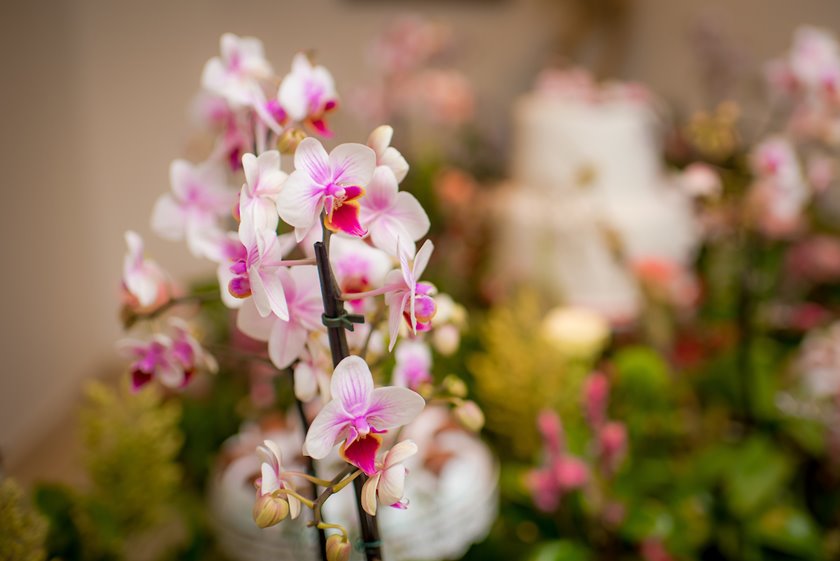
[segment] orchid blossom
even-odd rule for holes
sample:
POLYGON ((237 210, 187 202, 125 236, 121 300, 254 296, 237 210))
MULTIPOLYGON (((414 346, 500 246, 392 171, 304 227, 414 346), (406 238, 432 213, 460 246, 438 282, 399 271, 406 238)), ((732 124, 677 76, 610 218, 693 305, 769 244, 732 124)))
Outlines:
POLYGON ((254 242, 257 232, 268 231, 275 233, 279 220, 276 209, 276 199, 287 176, 280 168, 280 153, 274 149, 255 156, 251 154, 245 154, 242 159, 242 164, 246 180, 241 190, 238 211, 240 219, 239 236, 245 246, 249 246, 254 242))
MULTIPOLYGON (((287 489, 294 490, 283 477, 282 455, 279 446, 274 442, 270 440, 265 440, 263 445, 257 447, 257 451, 262 461, 261 466, 261 477, 255 481, 259 495, 263 496, 271 494, 279 490, 283 490, 287 489)), ((301 504, 298 498, 287 494, 284 498, 288 501, 291 518, 294 519, 299 516, 301 509, 301 504)))
POLYGON ((420 395, 406 388, 396 387, 375 388, 369 366, 359 356, 349 356, 341 361, 335 369, 331 382, 332 400, 324 406, 312 422, 304 443, 304 453, 315 459, 323 459, 337 442, 344 441, 341 450, 343 457, 350 463, 360 468, 368 475, 374 475, 376 471, 375 460, 377 451, 381 444, 380 433, 410 423, 423 409, 426 403, 420 395))
MULTIPOLYGON (((386 276, 391 268, 392 260, 383 252, 370 246, 358 239, 350 239, 336 236, 331 240, 330 253, 332 265, 339 287, 344 295, 362 293, 382 287, 386 276)), ((365 308, 365 299, 348 301, 355 312, 363 312, 365 308)))
POLYGON ((230 215, 235 201, 235 194, 227 184, 223 169, 216 163, 209 161, 199 165, 194 165, 184 160, 175 160, 170 167, 170 180, 172 192, 160 196, 154 208, 151 221, 153 230, 162 237, 172 240, 179 240, 185 237, 192 254, 197 257, 213 258, 214 241, 221 231, 218 224, 221 218, 230 215))
POLYGON ((306 403, 312 400, 319 394, 324 402, 329 401, 330 397, 330 376, 329 372, 330 364, 330 358, 323 352, 318 344, 309 344, 306 348, 295 365, 293 371, 295 396, 301 401, 306 403))
POLYGON ((162 334, 156 334, 148 341, 133 339, 123 339, 117 343, 117 347, 121 354, 133 360, 130 367, 132 389, 138 390, 156 378, 165 386, 173 388, 183 387, 188 380, 183 370, 176 361, 171 351, 172 339, 162 334))
POLYGON ((239 309, 237 317, 237 326, 241 332, 256 340, 268 342, 269 357, 277 368, 283 369, 289 366, 303 354, 309 333, 323 330, 321 319, 323 308, 315 266, 304 265, 291 268, 280 268, 277 273, 284 292, 288 313, 288 320, 282 319, 273 314, 262 317, 251 298, 239 309))
POLYGON ((135 232, 128 230, 125 234, 125 240, 128 247, 128 251, 124 258, 123 266, 122 285, 132 307, 148 308, 162 304, 168 299, 168 288, 165 274, 155 262, 144 258, 144 246, 142 238, 135 232))
POLYGON ((252 98, 252 88, 256 81, 270 78, 273 72, 271 67, 264 56, 262 42, 252 37, 239 37, 230 33, 225 33, 221 38, 220 43, 221 57, 214 57, 207 62, 204 68, 201 81, 204 88, 225 98, 234 105, 248 105, 252 98))
POLYGON ((404 179, 409 169, 408 163, 399 151, 391 145, 393 134, 393 128, 387 125, 382 125, 373 130, 368 139, 367 144, 376 153, 376 163, 377 167, 387 167, 392 171, 398 183, 404 179))
POLYGON ((319 65, 313 66, 306 54, 299 53, 293 58, 291 72, 284 77, 278 92, 278 97, 280 104, 291 119, 297 122, 304 122, 308 124, 323 136, 333 136, 325 121, 326 114, 335 109, 338 103, 338 97, 336 92, 333 78, 327 69, 319 65))
POLYGON ((361 225, 369 231, 374 246, 394 256, 405 253, 413 258, 415 250, 414 242, 426 235, 430 226, 429 218, 417 199, 409 193, 398 191, 397 178, 388 166, 378 166, 374 173, 365 197, 361 199, 361 225))
POLYGON ((311 137, 303 140, 297 148, 294 157, 295 170, 287 180, 277 199, 277 211, 283 220, 294 227, 298 241, 302 240, 318 221, 321 211, 325 212, 324 225, 332 231, 345 233, 357 237, 363 237, 366 233, 359 221, 359 198, 363 196, 374 172, 376 158, 374 152, 367 146, 351 143, 338 145, 329 155, 319 141, 311 137))
POLYGON ((411 440, 405 440, 392 447, 384 456, 382 462, 377 462, 375 473, 365 482, 362 491, 361 500, 364 510, 372 516, 376 515, 377 503, 403 509, 407 508, 408 502, 404 497, 405 479, 408 470, 402 463, 407 459, 417 453, 418 449, 417 445, 411 440))
POLYGON ((393 384, 416 390, 420 385, 431 381, 432 356, 428 344, 419 340, 402 341, 396 348, 395 356, 396 362, 393 373, 393 384))
POLYGON ((431 327, 430 323, 436 312, 436 306, 433 297, 435 290, 433 284, 417 281, 422 274, 426 267, 434 247, 431 240, 427 240, 417 253, 413 261, 409 265, 409 258, 406 252, 401 252, 400 259, 401 266, 399 270, 391 271, 386 278, 384 290, 386 302, 389 308, 389 351, 393 350, 398 336, 402 317, 407 322, 413 334, 418 331, 428 331, 431 327))
POLYGON ((180 318, 174 317, 169 320, 169 327, 173 334, 171 338, 171 349, 172 355, 185 373, 185 382, 189 381, 195 371, 199 369, 212 373, 218 371, 218 365, 213 356, 206 352, 199 342, 195 339, 186 323, 180 318))

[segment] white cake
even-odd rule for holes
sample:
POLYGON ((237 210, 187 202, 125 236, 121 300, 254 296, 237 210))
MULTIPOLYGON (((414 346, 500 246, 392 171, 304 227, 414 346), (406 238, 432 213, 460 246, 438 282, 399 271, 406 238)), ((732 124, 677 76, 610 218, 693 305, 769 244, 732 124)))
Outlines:
POLYGON ((641 258, 657 258, 688 265, 698 236, 690 200, 665 177, 656 119, 649 97, 639 88, 626 85, 599 86, 578 71, 544 77, 538 90, 519 99, 514 110, 515 126, 511 182, 501 191, 496 207, 502 229, 497 254, 497 269, 505 279, 534 285, 558 301, 593 308, 616 320, 632 319, 638 313, 639 295, 635 280, 628 270, 628 263, 641 258))

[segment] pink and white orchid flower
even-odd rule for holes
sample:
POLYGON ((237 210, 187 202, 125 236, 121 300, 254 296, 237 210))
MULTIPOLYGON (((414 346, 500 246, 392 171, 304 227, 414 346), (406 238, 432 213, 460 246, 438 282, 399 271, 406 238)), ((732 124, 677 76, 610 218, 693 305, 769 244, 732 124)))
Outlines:
POLYGON ((404 179, 409 169, 409 165, 403 156, 397 149, 390 145, 393 135, 393 128, 387 125, 382 125, 373 130, 368 139, 367 144, 376 153, 376 163, 377 167, 383 166, 389 168, 393 173, 398 183, 404 179))
POLYGON ((288 313, 288 320, 284 320, 272 314, 262 317, 252 299, 247 300, 240 309, 237 316, 237 326, 242 333, 257 340, 268 342, 269 357, 277 368, 283 369, 289 366, 303 354, 306 342, 310 332, 324 330, 321 320, 323 308, 316 268, 307 264, 288 269, 283 267, 277 271, 285 296, 288 313))
POLYGON ((420 385, 431 381, 432 354, 427 343, 420 340, 409 340, 401 342, 397 347, 395 355, 396 363, 393 372, 393 384, 416 390, 420 385))
POLYGON ((172 162, 170 169, 170 180, 172 192, 162 195, 157 201, 153 210, 151 221, 152 228, 159 236, 172 240, 179 240, 185 237, 192 254, 197 257, 213 258, 216 248, 215 243, 220 231, 218 222, 222 217, 229 216, 236 199, 235 192, 228 186, 223 168, 215 162, 209 161, 197 166, 180 159, 172 162))
POLYGON ((330 398, 330 358, 317 343, 310 342, 306 349, 302 354, 299 361, 295 364, 293 373, 295 397, 306 404, 320 394, 322 401, 327 402, 330 398))
POLYGON ((403 317, 414 335, 418 331, 428 331, 431 327, 431 323, 436 311, 436 305, 433 296, 436 290, 430 283, 417 281, 426 267, 434 247, 431 240, 427 240, 417 253, 413 261, 409 265, 409 258, 406 252, 401 252, 400 257, 401 266, 399 270, 391 271, 386 278, 384 290, 386 303, 389 308, 389 351, 394 349, 403 317))
POLYGON ((192 334, 186 322, 179 318, 174 317, 169 320, 169 327, 172 333, 171 342, 171 349, 172 355, 185 373, 186 382, 190 379, 196 370, 203 370, 214 374, 218 369, 218 365, 214 357, 205 350, 192 334))
POLYGON ((359 221, 359 198, 363 196, 375 170, 375 154, 369 147, 353 143, 341 144, 328 155, 321 143, 310 137, 303 140, 296 150, 294 158, 295 170, 287 180, 277 199, 277 211, 283 220, 294 227, 297 240, 302 240, 318 222, 321 212, 325 211, 324 225, 332 231, 345 233, 357 237, 363 237, 366 233, 359 221))
POLYGON ((165 274, 155 262, 144 258, 144 246, 142 238, 135 231, 126 231, 125 240, 128 247, 123 263, 122 285, 127 297, 129 307, 143 309, 162 305, 169 297, 168 285, 165 274))
POLYGON ((123 339, 117 343, 117 349, 123 355, 134 360, 130 366, 132 389, 138 390, 156 378, 165 386, 172 388, 182 387, 188 380, 183 370, 177 362, 171 351, 172 340, 163 334, 156 334, 148 341, 133 339, 123 339))
MULTIPOLYGON (((258 489, 258 494, 261 496, 269 495, 279 490, 294 490, 290 485, 288 481, 283 478, 283 473, 282 454, 278 445, 274 441, 268 440, 264 440, 263 445, 257 446, 257 452, 262 461, 261 466, 261 476, 255 483, 258 489)), ((301 511, 301 503, 296 497, 289 495, 285 495, 284 498, 288 501, 291 518, 294 519, 298 517, 301 511)))
POLYGON ((246 181, 243 185, 240 194, 238 211, 240 219, 239 236, 245 246, 249 246, 254 242, 257 232, 263 231, 276 232, 279 219, 276 209, 276 199, 287 176, 280 168, 280 153, 274 149, 255 156, 251 154, 246 154, 241 158, 246 181))
POLYGON ((372 516, 376 516, 377 503, 403 509, 407 508, 409 502, 404 498, 405 480, 408 469, 402 463, 407 459, 417 453, 419 447, 411 440, 404 440, 393 446, 385 455, 382 462, 377 462, 376 471, 363 485, 361 502, 364 510, 372 516))
MULTIPOLYGON (((392 260, 383 252, 358 239, 352 239, 336 236, 331 239, 330 250, 330 260, 340 289, 344 296, 355 293, 362 293, 382 287, 387 273, 391 270, 392 260)), ((348 301, 355 312, 360 313, 365 310, 364 299, 348 301)))
POLYGON ((370 369, 363 359, 357 356, 349 356, 341 361, 335 369, 331 381, 331 392, 333 399, 323 407, 311 424, 304 443, 304 453, 315 459, 321 459, 327 456, 334 445, 340 441, 344 441, 341 451, 347 461, 363 470, 367 475, 374 475, 376 471, 375 458, 381 443, 379 434, 411 422, 424 408, 426 402, 420 395, 406 388, 396 387, 384 387, 375 389, 370 369))
POLYGON ((310 125, 320 134, 331 137, 332 133, 327 126, 325 119, 326 114, 336 108, 338 103, 338 98, 332 76, 325 67, 318 65, 313 66, 306 54, 298 52, 293 59, 291 72, 284 77, 278 92, 278 97, 280 104, 291 119, 297 122, 304 122, 310 125))
POLYGON ((394 256, 404 253, 413 258, 415 250, 414 242, 426 235, 430 226, 430 221, 425 211, 415 197, 409 193, 398 191, 397 179, 389 167, 379 165, 376 169, 368 186, 366 196, 361 199, 361 225, 369 231, 374 246, 394 256))
POLYGON ((241 106, 249 104, 252 98, 252 88, 257 82, 271 77, 273 70, 265 58, 261 41, 252 37, 239 37, 230 33, 225 33, 221 38, 220 43, 221 57, 214 57, 207 62, 203 70, 201 82, 204 88, 225 98, 232 104, 241 106))
POLYGON ((230 267, 230 271, 235 276, 229 280, 228 289, 230 294, 237 298, 246 298, 252 295, 257 310, 261 317, 266 317, 272 314, 283 320, 288 320, 289 315, 281 273, 286 267, 295 263, 294 261, 284 261, 282 256, 293 247, 288 237, 278 236, 272 231, 257 231, 253 244, 244 248, 244 255, 239 251, 240 256, 230 267))

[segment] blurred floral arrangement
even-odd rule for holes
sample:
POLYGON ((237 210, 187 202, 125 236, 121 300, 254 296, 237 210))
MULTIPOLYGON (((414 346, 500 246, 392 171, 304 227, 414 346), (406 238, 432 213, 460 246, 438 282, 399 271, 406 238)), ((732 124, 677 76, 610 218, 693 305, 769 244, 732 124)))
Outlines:
MULTIPOLYGON (((483 350, 470 360, 477 395, 487 414, 487 434, 508 460, 503 468, 503 515, 480 555, 543 560, 640 559, 647 561, 733 559, 836 559, 840 554, 840 449, 837 429, 840 381, 838 325, 840 266, 840 230, 837 211, 840 159, 840 45, 829 32, 809 27, 798 29, 789 53, 765 66, 769 108, 758 126, 742 118, 741 106, 732 100, 675 125, 664 151, 673 169, 664 187, 690 203, 688 217, 677 229, 651 228, 659 238, 680 236, 687 226, 696 238, 670 257, 660 241, 644 240, 645 231, 622 222, 620 213, 598 215, 592 234, 612 263, 625 277, 613 276, 619 289, 630 288, 633 306, 615 298, 593 304, 575 296, 586 288, 567 282, 564 306, 545 313, 551 294, 527 291, 491 309, 479 329, 483 350), (538 411, 531 428, 522 425, 538 411)), ((599 86, 583 72, 575 71, 543 77, 540 95, 563 96, 565 106, 583 104, 630 123, 626 102, 614 103, 616 85, 599 86)), ((583 183, 583 191, 608 188, 596 168, 583 183)), ((592 252, 588 262, 566 258, 565 267, 592 266, 592 252)), ((613 194, 595 201, 608 207, 613 194)), ((577 228, 578 248, 587 231, 577 228)))

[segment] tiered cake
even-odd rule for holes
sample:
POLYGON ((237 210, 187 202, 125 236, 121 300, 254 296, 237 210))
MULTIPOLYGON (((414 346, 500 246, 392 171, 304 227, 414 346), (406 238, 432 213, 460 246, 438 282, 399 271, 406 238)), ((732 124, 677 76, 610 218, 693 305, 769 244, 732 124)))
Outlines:
POLYGON ((505 280, 527 282, 561 301, 598 310, 615 320, 631 319, 638 311, 638 290, 629 266, 636 259, 655 258, 685 264, 690 257, 697 237, 689 199, 665 178, 655 114, 649 96, 641 87, 623 84, 597 85, 582 71, 543 74, 536 91, 521 98, 514 107, 515 130, 511 181, 497 201, 501 232, 498 250, 498 270, 505 280))

